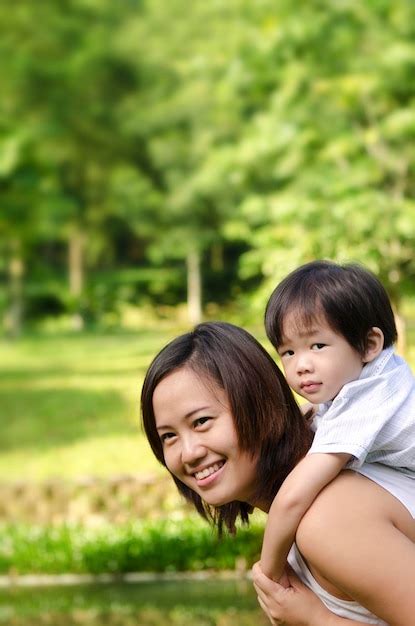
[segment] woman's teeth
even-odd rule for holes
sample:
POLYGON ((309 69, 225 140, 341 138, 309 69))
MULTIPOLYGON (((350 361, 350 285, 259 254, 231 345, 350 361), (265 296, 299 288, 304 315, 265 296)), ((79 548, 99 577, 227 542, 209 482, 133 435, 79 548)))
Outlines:
POLYGON ((196 472, 195 475, 196 479, 199 480, 203 479, 207 477, 215 472, 219 470, 223 463, 217 464, 219 463, 217 463, 199 472, 196 472))

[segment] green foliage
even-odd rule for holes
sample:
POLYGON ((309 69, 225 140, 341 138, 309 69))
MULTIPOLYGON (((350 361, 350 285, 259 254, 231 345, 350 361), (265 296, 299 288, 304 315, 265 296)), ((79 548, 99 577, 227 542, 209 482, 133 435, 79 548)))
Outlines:
POLYGON ((414 62, 413 31, 407 22, 413 18, 413 3, 401 2, 388 9, 379 1, 364 9, 359 2, 340 3, 311 2, 302 4, 292 11, 285 2, 270 8, 264 33, 257 22, 252 25, 265 44, 251 48, 251 54, 244 54, 243 61, 251 78, 251 86, 264 95, 260 105, 245 121, 234 141, 210 151, 195 181, 209 180, 210 193, 215 198, 232 190, 232 199, 239 209, 225 225, 227 236, 246 240, 251 248, 241 259, 240 270, 243 277, 262 275, 265 279, 258 295, 261 310, 274 283, 297 264, 318 257, 358 260, 369 265, 385 282, 395 300, 405 286, 401 282, 414 276, 413 257, 410 252, 415 236, 414 207, 412 202, 414 181, 411 167, 415 154, 408 138, 412 132, 413 94, 409 78, 414 62), (256 71, 258 56, 274 74, 256 71), (401 78, 396 80, 395 68, 401 78))
POLYGON ((0 109, 0 231, 5 241, 0 247, 0 272, 6 279, 12 248, 18 248, 26 269, 28 317, 50 310, 80 312, 93 322, 110 312, 117 316, 121 303, 180 304, 186 297, 185 261, 192 252, 200 256, 205 285, 204 303, 238 301, 244 308, 259 312, 275 283, 296 265, 316 257, 362 261, 381 276, 397 306, 403 293, 414 293, 415 191, 414 27, 415 9, 412 0, 331 2, 326 0, 304 2, 235 0, 215 3, 153 0, 115 3, 108 0, 58 3, 45 0, 40 8, 28 0, 23 0, 13 15, 0 8, 0 68, 3 79, 0 109), (83 246, 78 269, 84 280, 79 294, 65 279, 75 270, 61 250, 82 236, 83 246), (160 272, 158 279, 133 279, 135 269, 160 272), (40 298, 32 285, 45 284, 40 298), (119 278, 109 284, 104 277, 107 273, 119 278))
POLYGON ((36 527, 8 525, 0 526, 0 573, 12 572, 21 574, 38 573, 48 574, 69 573, 107 573, 120 574, 130 572, 164 572, 197 571, 208 569, 229 570, 240 567, 241 559, 245 567, 249 567, 259 558, 263 527, 258 521, 249 528, 240 528, 235 536, 228 536, 218 539, 214 530, 198 518, 191 517, 186 519, 133 522, 129 525, 107 525, 93 529, 79 526, 36 527))

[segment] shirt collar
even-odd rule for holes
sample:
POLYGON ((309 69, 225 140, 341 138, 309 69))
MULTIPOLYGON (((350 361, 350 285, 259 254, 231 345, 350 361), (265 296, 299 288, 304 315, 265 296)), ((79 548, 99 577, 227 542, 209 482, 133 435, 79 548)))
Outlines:
POLYGON ((365 364, 359 377, 359 379, 363 379, 378 375, 383 371, 387 363, 395 351, 393 347, 389 347, 381 351, 381 352, 374 360, 366 364, 365 364))

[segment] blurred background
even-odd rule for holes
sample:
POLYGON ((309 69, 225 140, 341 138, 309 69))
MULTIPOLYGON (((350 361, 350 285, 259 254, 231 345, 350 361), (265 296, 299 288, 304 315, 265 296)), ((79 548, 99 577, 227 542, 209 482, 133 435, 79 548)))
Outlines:
MULTIPOLYGON (((0 4, 0 407, 2 434, 0 441, 1 518, 4 524, 0 566, 2 573, 93 571, 69 560, 58 566, 49 551, 46 566, 35 556, 20 561, 9 545, 18 525, 62 528, 68 523, 104 529, 107 523, 123 528, 132 521, 185 515, 150 452, 139 427, 139 397, 142 377, 153 356, 168 340, 202 319, 224 319, 247 327, 268 347, 261 324, 265 303, 276 283, 298 264, 317 258, 362 262, 380 277, 392 298, 400 333, 399 351, 415 365, 415 4, 410 0, 307 0, 294 3, 288 0, 168 0, 19 0, 12 6, 0 4)), ((105 559, 95 571, 133 571, 145 567, 134 560, 121 566, 105 559)), ((226 567, 243 567, 251 561, 243 551, 226 567)), ((200 559, 185 568, 220 567, 200 559)))

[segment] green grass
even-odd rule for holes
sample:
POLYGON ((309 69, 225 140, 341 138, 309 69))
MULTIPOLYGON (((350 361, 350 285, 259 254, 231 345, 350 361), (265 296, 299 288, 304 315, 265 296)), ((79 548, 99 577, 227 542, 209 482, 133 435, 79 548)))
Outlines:
MULTIPOLYGON (((108 334, 49 334, 26 336, 15 342, 0 340, 0 403, 2 432, 0 440, 0 480, 32 479, 38 481, 50 477, 72 478, 85 475, 106 476, 123 473, 150 474, 164 471, 156 462, 140 429, 139 398, 144 373, 151 360, 162 346, 181 331, 162 327, 156 329, 108 334)), ((407 359, 415 367, 415 325, 409 324, 407 359)), ((257 328, 253 333, 260 336, 257 328)))
POLYGON ((81 475, 110 475, 124 473, 151 473, 160 471, 140 430, 139 397, 144 373, 155 353, 177 333, 176 331, 159 330, 105 335, 49 335, 25 337, 14 343, 1 340, 0 345, 0 396, 2 435, 0 439, 0 480, 14 480, 28 477, 37 480, 52 476, 69 478, 81 475))
POLYGON ((90 529, 83 526, 65 525, 50 527, 39 527, 9 524, 0 526, 0 574, 11 572, 22 574, 102 573, 153 572, 198 571, 205 569, 224 570, 234 570, 243 559, 244 567, 250 567, 259 558, 263 529, 263 518, 255 515, 250 526, 239 528, 235 537, 225 534, 219 540, 215 530, 199 517, 194 515, 170 520, 143 520, 123 525, 110 524, 90 529))

